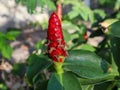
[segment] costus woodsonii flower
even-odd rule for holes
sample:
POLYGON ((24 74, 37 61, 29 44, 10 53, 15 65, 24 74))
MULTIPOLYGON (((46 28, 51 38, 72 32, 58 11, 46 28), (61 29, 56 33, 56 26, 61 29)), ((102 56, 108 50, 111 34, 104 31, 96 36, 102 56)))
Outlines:
POLYGON ((53 12, 50 17, 49 22, 47 34, 47 52, 49 56, 53 61, 58 62, 63 62, 64 61, 63 58, 65 58, 67 55, 67 51, 65 49, 65 43, 62 31, 61 22, 58 16, 55 12, 53 12))

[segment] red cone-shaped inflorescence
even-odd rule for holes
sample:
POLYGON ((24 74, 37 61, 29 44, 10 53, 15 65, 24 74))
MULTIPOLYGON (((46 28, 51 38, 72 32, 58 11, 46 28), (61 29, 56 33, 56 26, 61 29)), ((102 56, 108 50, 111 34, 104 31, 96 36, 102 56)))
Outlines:
POLYGON ((47 34, 47 46, 48 44, 47 50, 48 54, 53 61, 59 62, 63 62, 63 57, 66 57, 67 55, 67 53, 65 49, 65 43, 62 31, 61 23, 59 18, 55 12, 53 12, 51 16, 50 16, 48 29, 47 34))

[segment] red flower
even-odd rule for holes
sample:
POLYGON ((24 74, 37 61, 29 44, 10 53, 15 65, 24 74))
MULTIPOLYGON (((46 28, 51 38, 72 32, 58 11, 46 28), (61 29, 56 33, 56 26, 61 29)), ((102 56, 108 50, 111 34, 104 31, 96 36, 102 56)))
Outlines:
POLYGON ((51 16, 50 16, 48 29, 47 34, 47 46, 48 44, 47 50, 48 54, 53 61, 59 62, 63 62, 63 57, 66 57, 67 55, 67 53, 65 49, 65 43, 62 31, 61 22, 59 18, 55 12, 53 12, 51 16))

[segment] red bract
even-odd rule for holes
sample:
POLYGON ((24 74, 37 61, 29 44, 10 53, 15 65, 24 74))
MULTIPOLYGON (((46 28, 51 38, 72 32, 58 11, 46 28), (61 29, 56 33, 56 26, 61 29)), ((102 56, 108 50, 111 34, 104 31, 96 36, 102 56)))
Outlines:
POLYGON ((67 56, 67 52, 65 50, 65 43, 62 31, 61 23, 59 18, 55 12, 53 12, 51 16, 50 16, 48 29, 47 34, 47 42, 48 48, 47 46, 47 51, 50 57, 53 61, 59 62, 63 62, 63 59, 62 58, 67 56))

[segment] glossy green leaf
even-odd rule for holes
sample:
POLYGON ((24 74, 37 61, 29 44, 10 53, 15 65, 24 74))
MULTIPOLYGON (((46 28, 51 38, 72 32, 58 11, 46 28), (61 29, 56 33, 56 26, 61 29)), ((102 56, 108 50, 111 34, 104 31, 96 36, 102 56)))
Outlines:
POLYGON ((120 31, 119 27, 120 25, 120 21, 118 21, 114 23, 108 27, 108 31, 109 29, 108 34, 110 34, 111 36, 120 37, 120 31))
POLYGON ((111 64, 112 62, 112 57, 111 52, 109 48, 104 48, 97 52, 97 54, 101 57, 102 57, 106 60, 111 64))
MULTIPOLYGON (((55 73, 53 73, 48 83, 47 90, 64 90, 60 79, 62 78, 62 75, 61 76, 55 73)), ((63 80, 64 79, 62 79, 62 80, 63 80)))
POLYGON ((47 90, 47 81, 41 82, 38 81, 34 86, 34 90, 47 90))
POLYGON ((111 48, 113 56, 115 62, 118 67, 119 73, 120 71, 120 38, 116 37, 111 37, 110 41, 111 45, 111 48))
POLYGON ((48 59, 48 58, 42 56, 38 56, 34 54, 32 55, 28 58, 28 67, 26 73, 26 77, 27 81, 31 86, 33 83, 33 78, 39 73, 46 68, 47 68, 52 64, 48 59))
POLYGON ((93 79, 95 78, 91 79, 85 78, 78 78, 78 79, 82 86, 83 85, 87 85, 91 84, 89 85, 94 84, 98 84, 110 81, 113 81, 115 79, 116 75, 112 74, 114 75, 111 74, 98 78, 93 79))
POLYGON ((75 76, 71 73, 68 73, 66 72, 62 74, 53 73, 48 83, 48 89, 46 90, 82 90, 81 87, 80 83, 79 82, 75 76))
POLYGON ((38 73, 33 79, 34 86, 33 84, 34 90, 47 90, 48 79, 47 81, 46 78, 44 74, 42 73, 38 73))
POLYGON ((96 78, 101 78, 105 76, 110 74, 111 73, 108 69, 108 67, 110 67, 106 61, 98 56, 94 53, 89 51, 79 50, 73 50, 75 51, 71 51, 70 50, 69 55, 66 59, 63 66, 64 70, 69 71, 71 71, 76 74, 82 77, 87 78, 96 79, 94 78, 98 79, 96 78))

